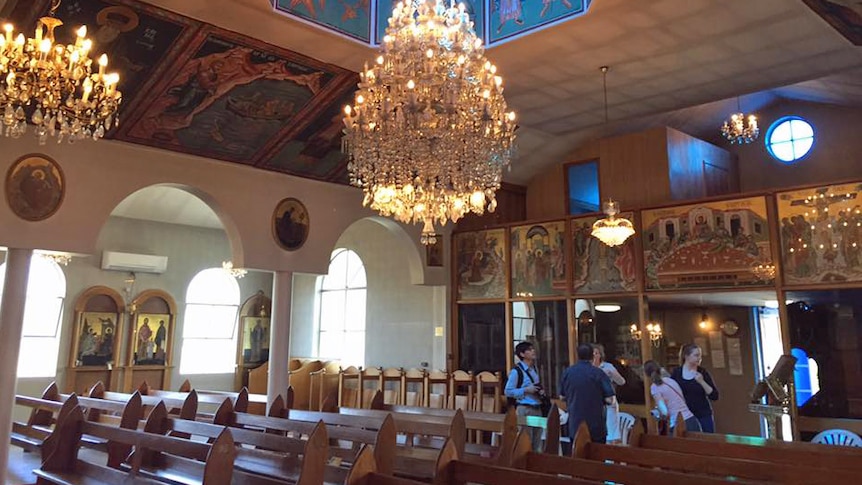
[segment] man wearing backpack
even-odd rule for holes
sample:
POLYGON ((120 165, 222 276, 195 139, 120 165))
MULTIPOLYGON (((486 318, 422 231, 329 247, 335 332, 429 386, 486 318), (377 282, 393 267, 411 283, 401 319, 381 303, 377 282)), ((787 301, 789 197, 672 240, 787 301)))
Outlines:
MULTIPOLYGON (((542 416, 541 401, 544 391, 539 382, 539 376, 535 366, 536 352, 532 343, 524 341, 516 345, 515 353, 519 360, 508 376, 505 388, 505 394, 510 403, 515 403, 518 416, 542 416)), ((531 440, 533 450, 539 452, 542 448, 541 438, 542 428, 522 426, 521 429, 527 432, 531 440)))

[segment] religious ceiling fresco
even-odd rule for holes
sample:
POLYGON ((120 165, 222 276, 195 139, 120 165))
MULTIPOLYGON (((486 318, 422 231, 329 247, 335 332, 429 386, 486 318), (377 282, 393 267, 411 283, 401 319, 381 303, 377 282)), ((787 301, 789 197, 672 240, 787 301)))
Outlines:
MULTIPOLYGON (((477 34, 487 46, 492 46, 559 22, 583 15, 589 8, 591 0, 469 0, 457 0, 457 4, 463 4, 472 21, 477 34)), ((336 2, 321 0, 272 0, 276 10, 361 42, 376 45, 381 43, 396 0, 340 0, 336 2)), ((450 0, 444 0, 446 6, 450 0)))
POLYGON ((317 0, 274 0, 274 6, 276 10, 295 16, 301 19, 321 26, 365 43, 371 43, 371 18, 370 0, 339 0, 335 1, 317 0))
POLYGON ((803 0, 809 7, 852 43, 858 46, 862 45, 862 3, 858 0, 803 0))
MULTIPOLYGON (((121 79, 119 87, 123 94, 120 127, 107 134, 109 138, 253 166, 320 180, 347 184, 346 158, 340 151, 341 124, 335 122, 344 103, 351 98, 357 82, 356 73, 331 65, 134 0, 64 0, 56 14, 66 24, 57 31, 59 40, 70 43, 78 25, 86 25, 96 53, 106 53, 110 60, 109 69, 119 72, 121 79)), ((9 2, 2 10, 17 26, 31 25, 49 9, 50 0, 9 2)))

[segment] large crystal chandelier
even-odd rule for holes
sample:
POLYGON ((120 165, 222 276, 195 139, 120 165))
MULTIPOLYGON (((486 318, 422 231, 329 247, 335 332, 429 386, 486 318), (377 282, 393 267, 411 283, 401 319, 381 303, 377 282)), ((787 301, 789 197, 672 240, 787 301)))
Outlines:
POLYGON ((399 3, 395 6, 381 46, 381 54, 370 68, 367 64, 361 73, 354 104, 345 107, 344 148, 350 159, 348 166, 351 183, 363 189, 365 196, 363 204, 405 223, 423 223, 422 244, 435 244, 435 225, 457 220, 469 212, 480 214, 496 208, 495 192, 500 186, 503 166, 509 164, 512 157, 515 125, 515 112, 509 112, 503 95, 502 78, 496 74, 496 67, 484 57, 482 41, 477 37, 463 5, 446 7, 440 0, 421 0, 410 4, 399 3))
POLYGON ((116 113, 123 95, 116 88, 120 75, 106 72, 108 57, 103 54, 98 60, 96 69, 90 56, 92 41, 86 38, 86 27, 82 26, 76 31, 77 37, 73 45, 56 44, 54 30, 64 23, 53 16, 60 4, 60 0, 53 0, 50 15, 40 19, 35 29, 35 37, 27 38, 20 32, 16 37, 13 24, 5 24, 0 39, 0 109, 4 135, 16 138, 26 132, 28 121, 35 126, 35 133, 41 145, 46 142, 48 136, 57 136, 58 142, 79 140, 89 137, 99 139, 118 121, 116 113))
POLYGON ((739 97, 737 97, 737 112, 731 115, 729 120, 726 120, 721 127, 721 134, 732 144, 747 144, 756 140, 759 135, 759 130, 756 116, 752 114, 746 115, 741 111, 739 97))
POLYGON ((630 221, 624 218, 619 218, 615 216, 619 213, 619 204, 615 201, 610 199, 603 204, 603 211, 608 217, 597 220, 593 225, 591 235, 611 247, 617 246, 622 244, 631 236, 635 233, 634 227, 630 221))

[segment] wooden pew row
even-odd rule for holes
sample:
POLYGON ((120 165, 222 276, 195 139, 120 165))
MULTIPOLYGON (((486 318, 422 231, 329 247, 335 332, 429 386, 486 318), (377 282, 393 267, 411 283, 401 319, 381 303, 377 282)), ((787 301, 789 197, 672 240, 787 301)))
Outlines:
MULTIPOLYGON (((214 394, 203 394, 199 391, 195 390, 197 395, 198 407, 196 419, 200 420, 211 421, 217 410, 226 399, 230 400, 234 409, 243 412, 248 412, 249 400, 249 394, 246 388, 236 393, 214 394)), ((187 398, 190 392, 180 392, 156 390, 148 389, 146 395, 165 400, 183 401, 187 398)))
MULTIPOLYGON (((577 457, 567 457, 533 452, 529 437, 526 433, 520 432, 513 451, 513 467, 539 473, 570 476, 575 478, 608 482, 624 483, 628 485, 650 485, 654 484, 671 485, 690 485, 694 480, 693 474, 637 466, 630 462, 625 464, 613 463, 602 460, 593 460, 577 457)), ((704 475, 695 477, 698 485, 717 485, 731 483, 737 484, 756 483, 740 480, 735 477, 712 477, 704 475)), ((612 448, 618 448, 629 451, 627 447, 604 445, 597 445, 612 448)), ((589 432, 584 425, 588 437, 589 432)), ((588 442, 587 446, 594 445, 588 442)))
MULTIPOLYGON (((124 402, 119 402, 60 394, 56 396, 57 400, 48 400, 23 396, 16 396, 16 404, 33 408, 30 416, 42 416, 42 421, 52 423, 56 421, 64 403, 69 399, 74 396, 77 403, 83 407, 86 412, 85 416, 87 421, 94 422, 127 429, 135 429, 143 416, 143 407, 140 395, 136 393, 124 402)), ((46 440, 54 431, 52 425, 29 425, 17 422, 13 424, 11 443, 30 451, 35 451, 41 448, 46 440)), ((82 444, 88 447, 107 451, 109 445, 106 441, 86 434, 82 439, 82 444)))
MULTIPOLYGON (((174 467, 182 466, 185 471, 193 471, 195 480, 189 483, 199 483, 203 485, 227 485, 231 483, 235 448, 230 431, 225 429, 212 444, 193 442, 176 438, 151 434, 85 421, 83 408, 79 405, 77 397, 72 395, 62 405, 55 430, 43 445, 43 459, 41 468, 34 471, 40 484, 52 483, 61 485, 84 484, 88 485, 125 483, 144 484, 155 484, 161 482, 139 476, 148 453, 157 453, 163 466, 174 467), (77 453, 83 435, 92 435, 128 450, 134 449, 129 463, 120 467, 106 466, 79 458, 77 453), (176 459, 183 462, 174 464, 176 459)), ((109 451, 109 461, 120 455, 116 450, 113 456, 109 451)))
MULTIPOLYGON (((225 428, 230 429, 237 449, 234 465, 234 484, 280 484, 319 485, 323 483, 328 451, 328 439, 326 426, 322 423, 317 423, 310 429, 306 440, 250 429, 229 427, 225 424, 215 424, 169 417, 165 406, 161 404, 152 411, 143 432, 163 435, 170 434, 186 438, 199 437, 211 439, 217 438, 225 428)), ((216 416, 216 420, 225 420, 237 426, 263 421, 268 427, 277 421, 284 422, 288 420, 244 414, 248 419, 237 419, 237 413, 232 413, 230 401, 226 399, 216 416)), ((159 473, 158 477, 164 477, 164 473, 159 473)))
POLYGON ((390 475, 381 472, 377 466, 374 456, 374 451, 370 445, 363 445, 359 452, 355 461, 343 483, 346 485, 421 485, 425 483, 417 481, 390 475))
POLYGON ((466 430, 463 412, 459 410, 451 417, 409 414, 367 409, 347 408, 343 407, 339 409, 339 414, 350 416, 384 418, 389 415, 393 418, 396 432, 407 437, 423 437, 419 439, 407 439, 399 446, 395 446, 394 473, 409 478, 429 480, 435 477, 437 463, 442 450, 434 445, 434 438, 448 440, 458 457, 464 455, 466 436, 466 430), (433 437, 429 441, 426 437, 433 437))
POLYGON ((857 473, 862 471, 862 454, 857 450, 850 450, 840 447, 824 446, 820 447, 809 443, 790 442, 784 445, 770 445, 750 443, 738 443, 736 437, 724 435, 702 439, 644 434, 642 426, 634 426, 630 440, 630 446, 639 448, 680 453, 688 455, 715 456, 740 459, 820 470, 820 474, 812 474, 812 476, 821 476, 826 471, 833 472, 844 470, 857 473))
MULTIPOLYGON (((396 429, 392 416, 355 416, 312 411, 288 410, 285 417, 290 423, 285 426, 296 428, 300 434, 308 434, 306 427, 313 423, 322 422, 326 425, 329 436, 334 440, 330 447, 330 455, 345 464, 349 465, 355 463, 358 458, 358 452, 366 445, 373 447, 372 453, 377 472, 388 475, 393 473, 396 442, 396 429), (305 423, 305 430, 301 429, 303 426, 296 423, 305 423), (342 446, 346 442, 350 443, 349 447, 342 446)), ((267 427, 267 423, 236 413, 237 419, 247 426, 267 427)))

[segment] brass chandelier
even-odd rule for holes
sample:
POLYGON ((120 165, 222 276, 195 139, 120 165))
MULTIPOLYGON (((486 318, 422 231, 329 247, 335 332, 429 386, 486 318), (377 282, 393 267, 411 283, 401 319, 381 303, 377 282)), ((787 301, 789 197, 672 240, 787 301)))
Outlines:
POLYGON ((746 115, 741 111, 739 97, 737 97, 737 112, 731 115, 729 119, 724 122, 721 128, 722 135, 732 144, 747 144, 753 142, 758 138, 760 131, 758 127, 756 115, 752 114, 746 115))
POLYGON ((44 144, 49 136, 57 136, 58 143, 65 139, 71 142, 88 138, 99 139, 118 122, 116 113, 122 98, 121 92, 116 90, 120 75, 106 72, 108 58, 104 53, 94 66, 90 54, 93 42, 86 37, 86 25, 78 29, 75 43, 66 45, 56 43, 54 31, 64 23, 53 16, 61 2, 53 0, 49 16, 39 19, 33 38, 26 38, 22 32, 15 35, 13 24, 5 24, 0 39, 0 112, 2 116, 2 130, 5 136, 16 138, 26 133, 28 122, 33 124, 40 144, 44 144))
POLYGON ((344 108, 344 150, 349 156, 350 182, 364 190, 364 205, 404 223, 424 223, 421 240, 424 245, 436 243, 435 225, 458 220, 470 211, 480 215, 496 208, 495 191, 500 187, 503 167, 510 163, 515 139, 515 113, 507 111, 501 78, 496 69, 484 56, 484 49, 463 6, 446 6, 439 0, 421 0, 395 5, 381 47, 381 53, 370 68, 367 63, 360 76, 354 104, 344 108))

